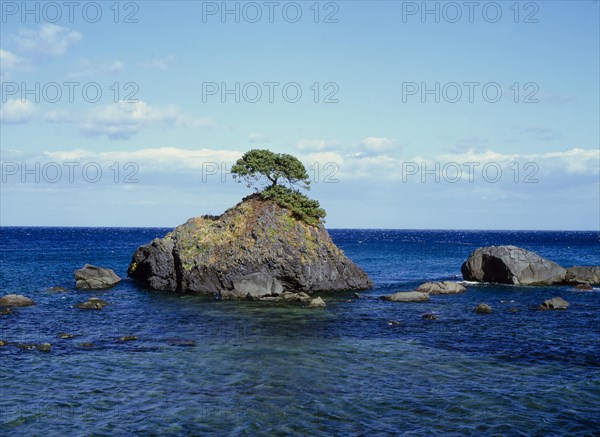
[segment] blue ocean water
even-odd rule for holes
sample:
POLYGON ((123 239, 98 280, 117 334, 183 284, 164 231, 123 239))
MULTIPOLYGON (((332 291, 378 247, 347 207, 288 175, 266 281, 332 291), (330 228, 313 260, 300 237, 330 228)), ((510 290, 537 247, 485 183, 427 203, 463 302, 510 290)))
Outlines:
POLYGON ((32 297, 38 304, 0 317, 0 339, 13 343, 52 343, 51 353, 20 349, 12 344, 0 348, 0 435, 307 435, 598 435, 600 424, 600 289, 585 293, 570 287, 515 287, 469 284, 466 294, 434 297, 427 303, 397 303, 378 300, 378 296, 412 288, 427 280, 460 279, 460 265, 477 246, 513 243, 564 265, 600 265, 600 233, 594 232, 331 230, 332 239, 371 276, 377 286, 353 300, 353 293, 322 295, 328 308, 315 310, 278 304, 216 301, 207 297, 169 294, 145 290, 126 280, 110 291, 88 292, 74 290, 73 271, 86 263, 112 268, 123 278, 135 248, 165 233, 168 229, 0 228, 0 294, 17 293, 32 297), (535 311, 536 304, 558 295, 572 304, 567 311, 535 311), (83 311, 72 307, 94 295, 112 303, 102 311, 83 311), (484 316, 471 312, 480 301, 492 305, 494 312, 484 316), (434 312, 439 318, 434 321, 420 318, 423 313, 434 312), (70 292, 58 293, 47 290, 54 286, 68 287, 70 292), (119 342, 124 335, 137 335, 138 341, 119 342), (59 331, 75 335, 72 339, 57 339, 59 331))

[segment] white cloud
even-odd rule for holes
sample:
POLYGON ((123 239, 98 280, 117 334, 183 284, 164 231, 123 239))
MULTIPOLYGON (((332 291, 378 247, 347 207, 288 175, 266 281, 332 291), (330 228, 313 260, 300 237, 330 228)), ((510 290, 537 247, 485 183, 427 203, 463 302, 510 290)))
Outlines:
POLYGON ((184 127, 209 127, 215 124, 213 119, 209 117, 193 118, 183 114, 179 108, 173 105, 162 107, 153 106, 141 101, 134 103, 127 103, 120 101, 119 103, 106 106, 92 110, 85 116, 81 128, 82 133, 87 136, 106 136, 110 139, 127 139, 139 132, 142 128, 157 125, 165 127, 171 126, 184 127))
POLYGON ((113 74, 122 72, 125 68, 125 64, 121 60, 110 61, 95 59, 80 59, 74 63, 74 69, 68 73, 68 77, 71 78, 92 77, 104 73, 113 74))
POLYGON ((20 50, 37 54, 43 56, 60 56, 65 54, 71 45, 81 40, 82 36, 80 32, 72 31, 67 28, 53 24, 46 23, 41 25, 38 31, 27 29, 20 29, 17 34, 13 38, 16 42, 20 50))
POLYGON ((253 144, 258 143, 266 143, 270 141, 270 138, 267 137, 258 133, 251 133, 248 137, 248 142, 253 144))
POLYGON ((394 151, 398 151, 399 147, 397 143, 393 140, 387 138, 379 137, 367 137, 361 141, 359 145, 358 156, 365 155, 377 155, 388 152, 394 151))
POLYGON ((115 162, 134 162, 146 171, 179 171, 187 169, 194 170, 202 170, 208 164, 215 164, 219 166, 223 163, 229 166, 242 156, 242 152, 223 149, 186 149, 171 147, 162 147, 160 148, 141 149, 133 151, 120 151, 96 152, 80 149, 52 152, 44 152, 44 156, 48 159, 59 162, 76 161, 96 162, 109 164, 115 162))
POLYGON ((44 114, 43 118, 45 122, 52 123, 69 123, 76 122, 77 118, 76 114, 63 110, 51 110, 53 111, 48 111, 44 114))
POLYGON ((19 99, 13 99, 8 101, 0 106, 0 122, 3 124, 20 124, 30 122, 37 111, 34 104, 29 101, 22 101, 19 99))
POLYGON ((307 152, 324 151, 333 150, 339 147, 340 145, 339 141, 335 140, 328 140, 318 139, 314 140, 302 139, 296 145, 299 150, 307 152))
POLYGON ((175 61, 175 57, 171 55, 166 56, 158 58, 154 58, 147 62, 139 63, 143 68, 160 70, 164 71, 168 70, 169 66, 175 61))

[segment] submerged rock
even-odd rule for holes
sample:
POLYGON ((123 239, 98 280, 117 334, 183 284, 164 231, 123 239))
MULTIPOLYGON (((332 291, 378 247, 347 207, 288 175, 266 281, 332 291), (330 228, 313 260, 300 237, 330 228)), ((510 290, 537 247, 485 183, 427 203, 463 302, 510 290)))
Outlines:
POLYGON ((492 307, 485 303, 479 303, 476 308, 475 306, 474 312, 478 314, 488 314, 492 313, 492 307))
POLYGON ((61 332, 57 334, 57 338, 64 339, 71 339, 75 337, 73 334, 66 333, 62 332, 61 332))
POLYGON ((66 288, 61 286, 54 286, 50 288, 49 287, 48 291, 58 293, 69 292, 69 289, 66 288))
POLYGON ((123 336, 119 338, 119 341, 122 342, 134 341, 138 340, 138 337, 134 335, 129 335, 127 336, 123 336))
POLYGON ((93 265, 85 264, 83 268, 79 269, 74 272, 76 283, 76 288, 85 290, 89 289, 93 290, 110 288, 119 283, 122 280, 115 274, 113 270, 94 266, 93 265))
POLYGON ((389 301, 400 302, 425 302, 430 300, 429 294, 427 293, 416 291, 411 291, 409 292, 398 292, 390 295, 386 295, 381 298, 389 301))
POLYGON ((51 344, 47 343, 18 343, 17 347, 24 350, 35 350, 33 349, 43 352, 50 352, 51 350, 51 344))
POLYGON ((0 340, 0 347, 3 347, 8 345, 10 343, 4 340, 0 340))
POLYGON ((576 289, 581 290, 589 291, 593 290, 593 288, 591 284, 587 283, 582 283, 584 284, 579 284, 575 286, 576 289))
POLYGON ((456 294, 465 292, 466 288, 461 284, 457 282, 451 281, 440 281, 438 282, 427 282, 423 284, 418 287, 417 291, 426 293, 431 294, 456 294))
POLYGON ((569 307, 569 303, 560 297, 554 297, 554 298, 546 300, 540 305, 539 309, 544 310, 549 310, 566 309, 569 307))
POLYGON ((22 307, 35 305, 36 303, 32 300, 22 295, 13 294, 9 294, 0 298, 0 307, 4 306, 5 307, 22 307))
POLYGON ((277 292, 280 284, 284 291, 315 293, 325 291, 357 290, 371 288, 373 284, 366 273, 352 262, 333 242, 323 224, 311 225, 297 218, 287 209, 270 200, 265 200, 259 195, 252 195, 218 217, 201 217, 191 219, 165 236, 137 249, 128 270, 128 275, 147 287, 168 291, 191 292, 202 294, 237 294, 235 285, 242 289, 241 293, 250 289, 263 296, 277 292), (261 278, 256 284, 246 279, 253 274, 259 274, 256 278, 272 277, 273 281, 270 288, 261 278))
POLYGON ((12 309, 9 307, 5 308, 0 308, 0 316, 5 315, 7 315, 13 313, 12 309))
POLYGON ((437 315, 436 315, 432 313, 426 313, 421 315, 421 318, 427 320, 436 320, 438 319, 437 315))
POLYGON ((600 285, 600 266, 574 266, 567 269, 565 280, 567 283, 574 284, 579 284, 600 285))
POLYGON ((87 302, 80 303, 76 305, 76 308, 83 309, 87 309, 100 310, 104 308, 109 305, 109 303, 98 298, 91 298, 86 301, 87 302))
POLYGON ((476 249, 462 265, 461 270, 464 279, 473 281, 520 285, 544 285, 555 284, 564 282, 567 271, 557 263, 547 260, 532 252, 513 246, 489 246, 476 249))

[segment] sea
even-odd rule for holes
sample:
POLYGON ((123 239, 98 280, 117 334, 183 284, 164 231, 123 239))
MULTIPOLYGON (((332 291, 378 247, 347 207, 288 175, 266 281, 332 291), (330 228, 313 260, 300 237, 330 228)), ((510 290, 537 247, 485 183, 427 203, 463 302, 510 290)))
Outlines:
POLYGON ((459 269, 471 252, 480 246, 514 244, 563 265, 600 265, 600 233, 553 231, 329 230, 334 242, 373 278, 375 288, 358 293, 320 293, 328 307, 313 309, 279 303, 219 301, 210 297, 145 290, 127 279, 108 291, 75 291, 73 271, 87 263, 110 268, 124 279, 135 248, 169 232, 159 228, 47 228, 0 227, 0 294, 17 293, 33 298, 37 304, 0 317, 0 339, 8 344, 0 348, 0 436, 190 436, 203 435, 380 436, 391 435, 424 436, 585 436, 600 435, 600 288, 582 292, 570 286, 528 287, 467 283, 467 293, 432 297, 429 302, 403 303, 380 300, 381 295, 413 289, 427 280, 463 280, 459 269), (543 300, 558 296, 571 303, 566 311, 537 311, 543 300), (111 304, 100 311, 73 308, 90 297, 99 297, 111 304), (28 343, 51 343, 50 353, 18 346, 28 343), (489 303, 494 312, 483 316, 472 311, 478 303, 489 303), (436 321, 421 318, 426 313, 436 314, 436 321), (73 338, 58 338, 59 333, 70 333, 73 338), (124 336, 135 336, 137 340, 123 341, 124 336), (51 291, 59 285, 68 291, 51 291))

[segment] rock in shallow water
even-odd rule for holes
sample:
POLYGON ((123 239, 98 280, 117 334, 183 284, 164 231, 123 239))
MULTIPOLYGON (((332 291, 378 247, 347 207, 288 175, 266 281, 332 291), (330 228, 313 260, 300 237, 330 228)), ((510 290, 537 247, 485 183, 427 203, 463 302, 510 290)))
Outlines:
POLYGON ((119 283, 122 280, 115 274, 113 270, 94 266, 87 264, 84 267, 75 271, 76 288, 85 290, 89 289, 93 290, 110 288, 119 283))
POLYGON ((544 310, 551 310, 566 309, 569 307, 569 303, 560 297, 554 297, 554 298, 546 300, 540 305, 539 309, 544 310))
POLYGON ((492 307, 485 303, 481 303, 477 305, 477 306, 474 310, 475 313, 480 314, 488 314, 492 313, 492 307))
POLYGON ((425 302, 430 300, 429 294, 417 291, 412 291, 410 292, 398 292, 390 295, 386 295, 381 298, 384 300, 399 302, 425 302))
POLYGON ((293 216, 290 211, 269 200, 265 200, 259 195, 252 195, 218 217, 202 217, 191 219, 165 236, 139 248, 134 254, 127 274, 149 288, 170 291, 182 291, 203 294, 218 294, 235 289, 236 282, 244 287, 240 282, 247 276, 261 272, 266 274, 280 282, 284 291, 313 293, 323 291, 357 290, 371 288, 373 284, 366 273, 352 262, 333 242, 323 224, 311 225, 293 216))
POLYGON ((565 280, 567 283, 574 284, 579 284, 600 285, 600 266, 574 266, 567 269, 565 280))
POLYGON ((9 294, 0 298, 0 307, 4 306, 5 307, 22 307, 35 305, 36 303, 32 300, 22 295, 13 294, 9 294))
POLYGON ((461 293, 466 291, 466 288, 461 284, 457 282, 451 281, 441 281, 437 282, 427 282, 423 284, 418 287, 417 291, 426 293, 431 294, 456 294, 461 293))
POLYGON ((321 297, 316 297, 309 302, 311 303, 307 306, 310 308, 315 308, 326 307, 326 304, 321 297))
POLYGON ((86 301, 87 302, 80 303, 76 305, 76 308, 83 309, 101 310, 102 309, 109 305, 109 303, 98 298, 91 298, 86 301))
POLYGON ((520 285, 550 285, 564 282, 567 270, 556 263, 545 259, 535 253, 513 246, 489 246, 476 249, 462 265, 461 270, 464 279, 473 281, 520 285))

